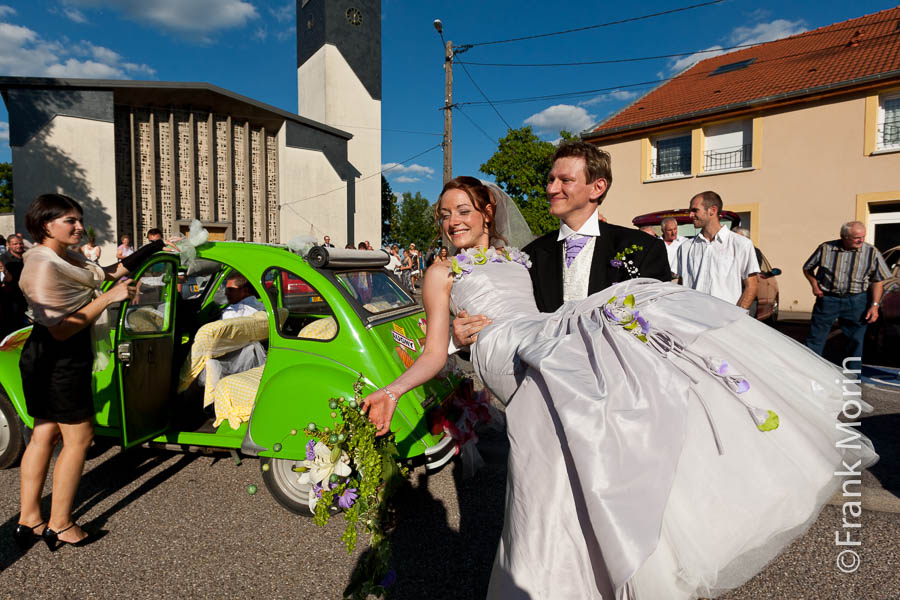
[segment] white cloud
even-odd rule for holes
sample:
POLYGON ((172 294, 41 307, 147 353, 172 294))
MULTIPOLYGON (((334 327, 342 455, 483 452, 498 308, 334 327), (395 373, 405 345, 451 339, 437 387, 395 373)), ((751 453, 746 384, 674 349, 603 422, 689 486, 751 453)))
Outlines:
POLYGON ((67 6, 63 8, 63 14, 72 21, 76 23, 86 23, 89 21, 82 12, 75 8, 67 6))
POLYGON ((800 20, 796 21, 790 21, 782 19, 777 19, 770 22, 759 23, 751 27, 738 27, 733 30, 729 39, 732 45, 754 44, 772 41, 807 31, 804 21, 800 20))
MULTIPOLYGON (((387 176, 391 176, 404 175, 408 176, 413 175, 424 176, 429 178, 436 172, 433 168, 417 164, 405 165, 393 162, 391 163, 384 163, 382 166, 383 173, 387 176)), ((396 180, 400 181, 399 176, 396 180)))
POLYGON ((711 47, 707 48, 702 51, 671 61, 669 70, 673 73, 678 73, 692 66, 702 60, 723 54, 722 45, 716 45, 711 47))
POLYGON ((530 125, 540 132, 549 133, 558 133, 561 129, 576 133, 586 130, 596 122, 596 117, 580 106, 561 104, 549 107, 525 119, 523 124, 530 125))
POLYGON ((296 4, 295 0, 288 0, 287 2, 279 6, 273 8, 271 7, 268 8, 269 13, 279 22, 289 22, 295 19, 295 14, 296 4))
POLYGON ((29 28, 7 23, 0 23, 0 73, 15 76, 48 76, 53 77, 126 79, 139 74, 150 76, 155 75, 155 70, 147 65, 123 61, 123 57, 113 50, 84 41, 76 44, 63 44, 42 39, 37 33, 29 28))
POLYGON ((0 18, 5 18, 6 16, 15 15, 17 10, 7 5, 0 5, 0 18))
POLYGON ((268 35, 268 31, 264 26, 260 26, 255 29, 252 35, 253 38, 259 41, 265 41, 268 35))
POLYGON ((611 92, 595 96, 589 99, 578 103, 579 106, 589 106, 610 101, 627 101, 635 98, 639 95, 637 92, 622 90, 615 90, 611 92))
POLYGON ((8 142, 9 138, 9 123, 0 121, 0 141, 8 142))
POLYGON ((285 30, 276 32, 275 37, 280 41, 284 41, 288 39, 294 39, 296 31, 296 27, 292 25, 285 30))
POLYGON ((417 177, 413 177, 405 176, 406 175, 395 178, 395 181, 399 183, 411 183, 421 181, 421 179, 417 177))
MULTIPOLYGON (((807 31, 806 25, 803 20, 793 21, 782 19, 776 19, 770 22, 762 22, 749 26, 736 26, 727 37, 728 46, 746 45, 762 43, 779 39, 807 31)), ((671 73, 678 73, 707 58, 723 54, 722 45, 714 45, 700 52, 669 61, 669 69, 671 73)), ((768 14, 765 12, 755 11, 751 14, 751 18, 756 18, 768 14)))
POLYGON ((244 0, 107 0, 66 0, 66 5, 87 8, 101 8, 108 7, 121 12, 127 17, 140 23, 160 27, 166 30, 186 34, 200 34, 219 30, 245 26, 248 22, 259 17, 257 10, 251 3, 244 0))

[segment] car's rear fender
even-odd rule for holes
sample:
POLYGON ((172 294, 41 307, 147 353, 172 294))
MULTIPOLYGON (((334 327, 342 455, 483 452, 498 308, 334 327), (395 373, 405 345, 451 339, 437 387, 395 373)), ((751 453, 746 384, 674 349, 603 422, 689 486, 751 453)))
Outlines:
POLYGON ((0 384, 22 420, 29 428, 33 428, 34 420, 27 412, 22 385, 21 374, 19 367, 19 360, 21 353, 21 349, 12 349, 10 350, 0 351, 0 384))
MULTIPOLYGON (((333 423, 328 399, 337 398, 353 399, 353 387, 360 373, 334 360, 323 364, 323 357, 316 356, 314 361, 294 363, 279 369, 270 363, 266 368, 275 367, 277 371, 264 378, 257 396, 244 446, 257 452, 258 456, 295 459, 305 458, 305 446, 308 439, 304 431, 308 424, 315 423, 320 430, 333 423), (297 434, 291 435, 291 430, 296 430, 297 434), (279 451, 274 449, 280 444, 279 451)), ((412 432, 423 429, 418 422, 408 422, 408 416, 417 414, 411 408, 401 406, 395 414, 394 423, 398 425, 395 435, 398 447, 404 457, 423 453, 427 448, 412 432)), ((364 378, 363 396, 375 390, 378 386, 364 378)), ((304 361, 303 353, 297 353, 297 360, 304 361)), ((411 399, 403 398, 404 402, 416 400, 410 395, 411 399)))

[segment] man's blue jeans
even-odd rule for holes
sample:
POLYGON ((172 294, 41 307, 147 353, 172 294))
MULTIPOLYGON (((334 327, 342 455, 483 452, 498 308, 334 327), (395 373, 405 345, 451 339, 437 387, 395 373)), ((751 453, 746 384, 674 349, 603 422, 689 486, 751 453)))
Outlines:
POLYGON ((844 334, 849 339, 846 351, 845 357, 862 357, 863 343, 867 325, 865 318, 868 302, 868 292, 862 292, 840 297, 827 295, 816 300, 811 318, 809 334, 806 341, 806 345, 817 354, 822 355, 826 341, 835 319, 839 319, 839 323, 844 334))

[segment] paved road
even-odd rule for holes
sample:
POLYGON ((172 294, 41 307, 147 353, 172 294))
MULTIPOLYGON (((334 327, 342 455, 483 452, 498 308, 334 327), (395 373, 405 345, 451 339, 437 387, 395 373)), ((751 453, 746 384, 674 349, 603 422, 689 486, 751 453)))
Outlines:
MULTIPOLYGON (((165 597, 208 598, 247 596, 270 598, 339 597, 359 555, 348 556, 339 541, 340 521, 335 519, 325 530, 315 527, 311 520, 282 511, 263 488, 256 459, 248 459, 238 466, 227 456, 184 455, 146 449, 125 452, 109 449, 89 461, 78 498, 77 515, 80 522, 110 531, 101 541, 81 549, 65 547, 53 555, 38 545, 22 556, 9 538, 17 520, 18 469, 0 471, 0 598, 114 598, 165 597), (245 489, 251 483, 260 485, 260 492, 251 497, 245 489)), ((427 478, 418 470, 409 489, 399 498, 400 524, 394 536, 395 565, 399 575, 394 598, 483 598, 502 519, 507 444, 501 432, 485 431, 480 445, 486 464, 474 479, 461 481, 457 464, 427 478)), ((841 528, 841 506, 827 506, 810 530, 764 572, 728 596, 728 600, 788 599, 793 600, 886 600, 900 598, 900 440, 900 393, 865 387, 864 398, 878 407, 876 413, 865 420, 864 431, 874 438, 884 457, 865 477, 861 565, 855 574, 842 574, 835 566, 834 531, 841 528)))

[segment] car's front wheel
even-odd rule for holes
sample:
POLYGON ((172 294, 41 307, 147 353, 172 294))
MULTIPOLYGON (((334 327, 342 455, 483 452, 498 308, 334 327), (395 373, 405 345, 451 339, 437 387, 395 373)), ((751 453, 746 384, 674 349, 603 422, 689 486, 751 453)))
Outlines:
POLYGON ((24 427, 15 409, 4 392, 0 390, 0 469, 5 469, 16 464, 25 448, 25 439, 23 435, 24 427))
POLYGON ((309 495, 310 485, 299 483, 300 473, 293 469, 302 465, 302 461, 289 459, 261 458, 260 465, 263 480, 268 490, 278 503, 288 510, 297 514, 308 516, 312 516, 309 506, 309 495))

